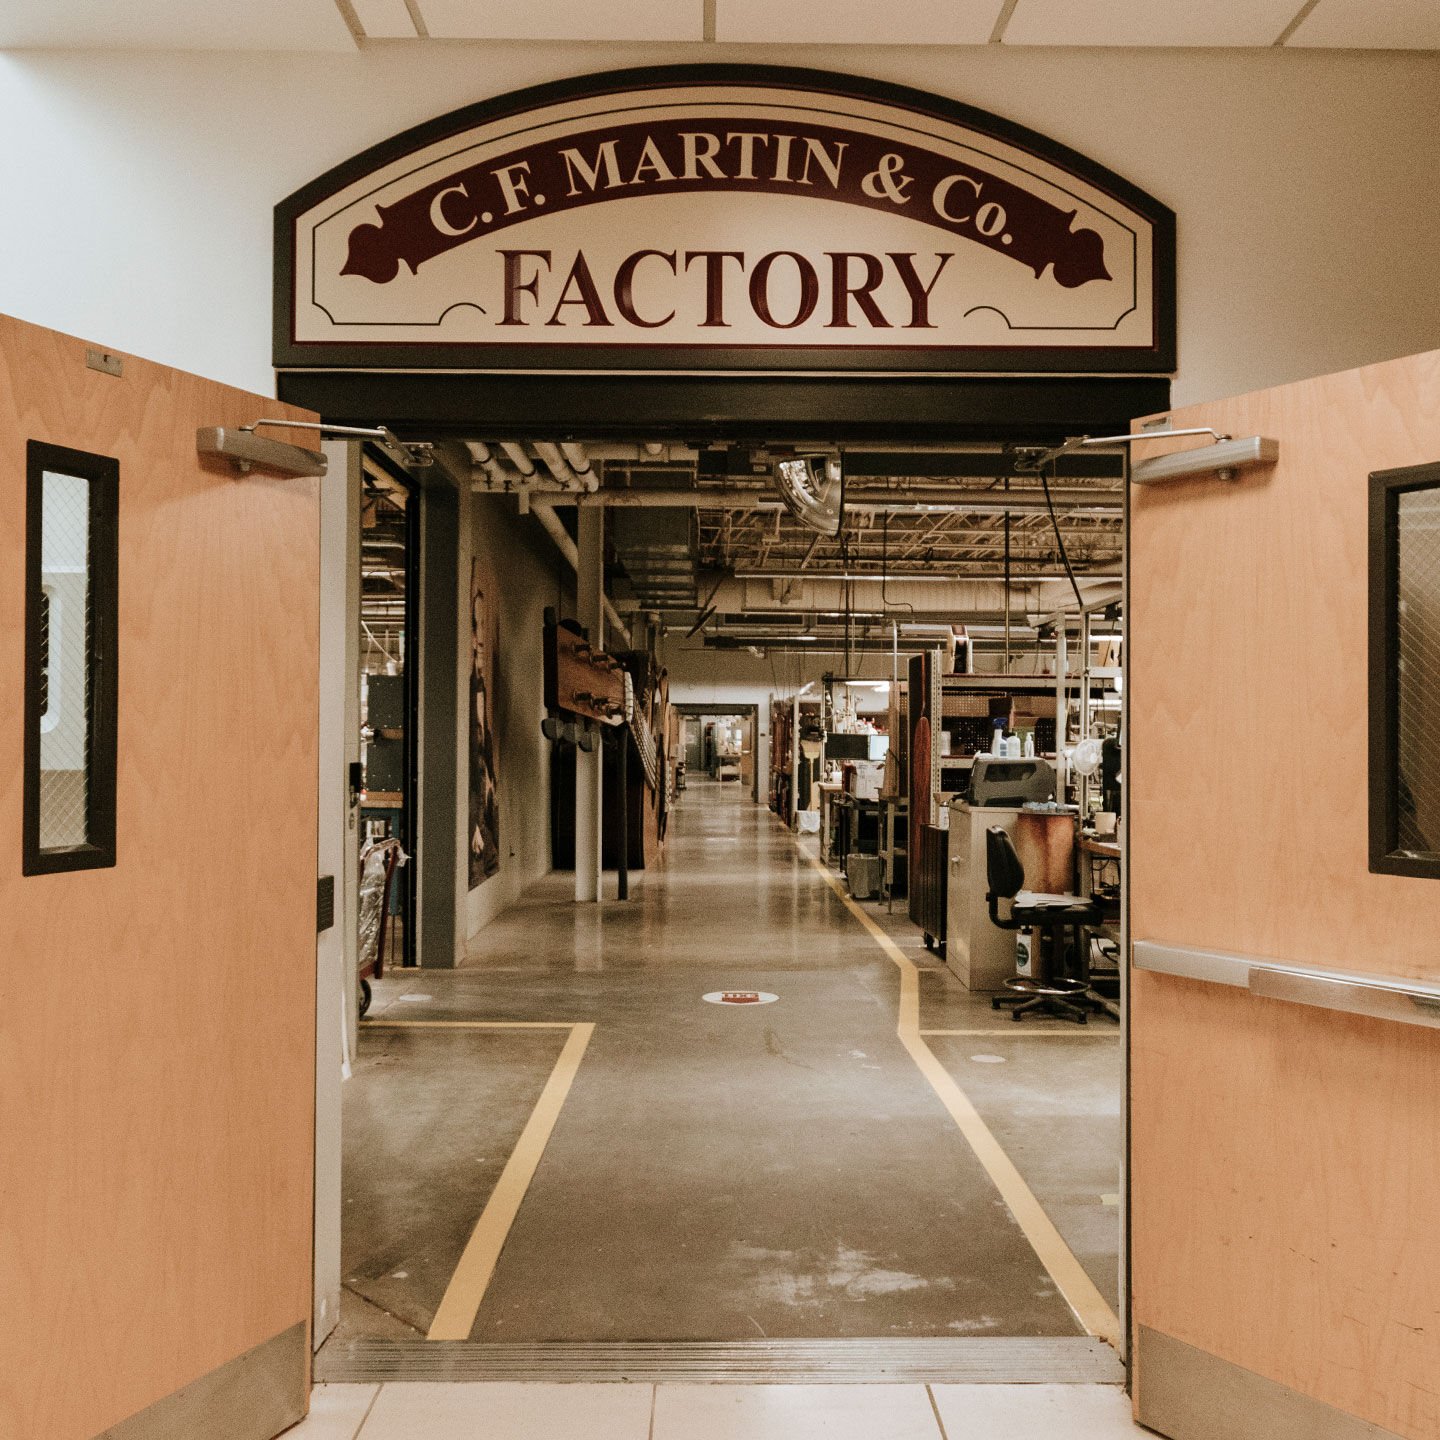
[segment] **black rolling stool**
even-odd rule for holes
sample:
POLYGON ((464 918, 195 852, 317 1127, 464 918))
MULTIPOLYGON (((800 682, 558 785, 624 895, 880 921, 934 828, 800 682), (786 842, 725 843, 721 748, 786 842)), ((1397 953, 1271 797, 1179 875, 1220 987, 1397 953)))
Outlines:
POLYGON ((1019 1021, 1024 1014, 1054 1015, 1085 1025, 1092 1010, 1103 1011, 1105 1007, 1088 994, 1088 978, 1066 976, 1066 931, 1072 932, 1076 962, 1083 968, 1083 926, 1094 923, 1099 914, 1090 900, 1023 891, 1024 869, 1010 836, 1001 826, 987 829, 988 910, 992 923, 1005 930, 1033 929, 1038 935, 1033 976, 1015 976, 1004 981, 1011 994, 993 997, 992 1009, 1012 1007, 1012 1019, 1019 1021), (998 907, 1001 900, 1011 901, 1009 917, 1001 919, 998 907))

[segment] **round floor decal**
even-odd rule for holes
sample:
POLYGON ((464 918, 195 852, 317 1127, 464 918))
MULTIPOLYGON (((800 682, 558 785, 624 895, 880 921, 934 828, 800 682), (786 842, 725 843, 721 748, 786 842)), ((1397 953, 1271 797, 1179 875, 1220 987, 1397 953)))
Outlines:
POLYGON ((728 1005, 744 1005, 767 1004, 776 1001, 779 997, 772 993, 742 990, 730 990, 706 993, 702 998, 708 1003, 728 1005))

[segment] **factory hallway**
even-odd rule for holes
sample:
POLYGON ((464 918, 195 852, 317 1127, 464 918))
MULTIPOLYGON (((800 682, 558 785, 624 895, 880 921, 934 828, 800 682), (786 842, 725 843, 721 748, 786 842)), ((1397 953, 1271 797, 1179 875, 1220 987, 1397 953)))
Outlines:
POLYGON ((870 931, 804 848, 737 785, 696 782, 676 806, 663 866, 635 879, 631 902, 574 906, 567 874, 552 876, 483 933, 460 971, 393 971, 377 984, 346 1097, 341 1325, 318 1357, 319 1378, 346 1378, 345 1356, 372 1342, 687 1342, 1029 1337, 1041 1378, 1118 1378, 1115 1353, 1092 1337, 1115 1333, 1122 1052, 1114 1025, 1014 1024, 962 989, 900 913, 869 905, 870 931), (918 1031, 905 1039, 905 974, 919 993, 918 1031), (753 992, 778 998, 742 1004, 706 1003, 714 992, 753 992))

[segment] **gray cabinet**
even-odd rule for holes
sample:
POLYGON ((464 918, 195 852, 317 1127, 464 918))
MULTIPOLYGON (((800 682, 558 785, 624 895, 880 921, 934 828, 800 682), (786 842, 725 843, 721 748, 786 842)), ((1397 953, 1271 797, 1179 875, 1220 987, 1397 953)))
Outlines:
POLYGON ((1018 808, 975 807, 957 799, 949 805, 947 965, 969 991, 1001 991, 1005 980, 1015 974, 1016 932, 1001 929, 991 922, 987 908, 986 829, 999 825, 1013 836, 1020 812, 1018 808))

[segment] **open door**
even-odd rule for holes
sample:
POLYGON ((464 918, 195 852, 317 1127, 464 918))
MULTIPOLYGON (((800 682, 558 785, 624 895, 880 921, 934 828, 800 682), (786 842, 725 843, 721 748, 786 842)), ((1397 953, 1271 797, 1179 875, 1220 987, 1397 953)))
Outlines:
POLYGON ((140 360, 102 355, 84 342, 3 317, 0 326, 0 865, 7 985, 0 1023, 0 1435, 50 1440, 267 1439, 304 1415, 309 1376, 315 1015, 318 546, 316 481, 247 475, 196 453, 196 429, 306 413, 140 360))
MULTIPOLYGON (((1367 633, 1373 592, 1385 600, 1370 548, 1371 473, 1440 461, 1440 354, 1424 355, 1177 412, 1171 423, 1278 439, 1280 462, 1230 479, 1190 479, 1132 491, 1127 815, 1132 949, 1132 1282, 1138 1419, 1176 1440, 1310 1440, 1440 1436, 1440 985, 1440 877, 1372 871, 1369 826, 1372 789, 1370 691, 1395 688, 1367 633)), ((1405 664, 1423 751, 1405 789, 1415 801, 1440 768, 1440 689, 1417 682, 1440 655, 1440 524, 1424 517, 1417 590, 1411 591, 1405 664)), ((1177 445, 1138 443, 1137 459, 1177 445)))

